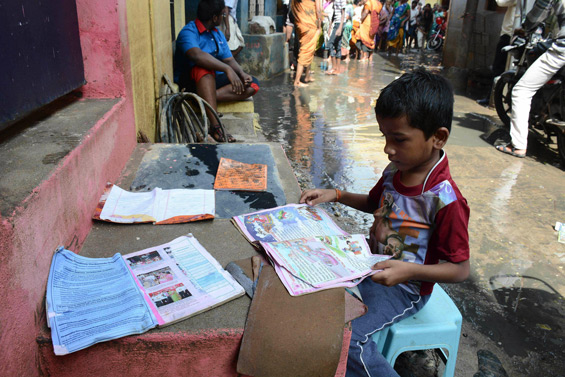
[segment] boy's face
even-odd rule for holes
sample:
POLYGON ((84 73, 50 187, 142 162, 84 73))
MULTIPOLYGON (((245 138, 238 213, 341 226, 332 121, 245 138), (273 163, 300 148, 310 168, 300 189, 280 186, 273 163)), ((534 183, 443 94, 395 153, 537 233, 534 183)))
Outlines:
POLYGON ((423 130, 412 127, 405 116, 397 118, 384 118, 377 116, 379 127, 385 138, 385 146, 384 151, 388 156, 389 160, 394 163, 398 170, 406 174, 417 173, 431 169, 437 161, 438 152, 438 146, 435 134, 426 140, 423 130))

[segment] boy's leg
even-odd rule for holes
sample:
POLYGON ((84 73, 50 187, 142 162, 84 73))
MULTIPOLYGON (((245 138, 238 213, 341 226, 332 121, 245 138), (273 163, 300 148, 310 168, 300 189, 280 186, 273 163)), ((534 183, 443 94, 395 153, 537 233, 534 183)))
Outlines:
POLYGON ((359 290, 368 309, 367 314, 352 321, 352 335, 350 343, 346 376, 397 376, 397 374, 383 356, 378 352, 376 343, 372 341, 371 335, 394 323, 415 313, 423 307, 430 296, 411 295, 399 286, 388 287, 375 283, 369 279, 365 279, 359 286, 359 290))

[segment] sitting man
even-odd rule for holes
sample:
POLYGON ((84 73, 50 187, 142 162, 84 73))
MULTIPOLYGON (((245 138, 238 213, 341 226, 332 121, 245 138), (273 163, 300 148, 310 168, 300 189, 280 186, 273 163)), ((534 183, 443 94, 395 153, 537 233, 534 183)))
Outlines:
MULTIPOLYGON (((188 23, 180 32, 176 41, 176 48, 174 60, 174 80, 180 88, 195 92, 217 110, 217 102, 222 102, 243 100, 255 94, 259 89, 258 80, 245 73, 232 56, 225 37, 217 28, 226 16, 224 0, 200 0, 197 11, 197 19, 188 23)), ((232 142, 236 141, 230 134, 224 135, 219 124, 211 124, 210 135, 218 142, 232 142)), ((216 118, 206 109, 209 118, 212 123, 216 123, 216 118)))

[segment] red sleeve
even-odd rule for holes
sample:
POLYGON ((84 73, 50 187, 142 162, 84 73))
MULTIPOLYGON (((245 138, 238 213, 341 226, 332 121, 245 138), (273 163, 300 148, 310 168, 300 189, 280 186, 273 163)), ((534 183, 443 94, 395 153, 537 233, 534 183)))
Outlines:
POLYGON ((370 190, 369 195, 368 193, 369 199, 368 197, 369 204, 373 206, 373 208, 378 209, 380 204, 380 199, 382 195, 383 192, 384 178, 382 175, 381 177, 375 186, 370 190))
POLYGON ((470 256, 468 230, 468 225, 470 210, 466 200, 460 195, 457 200, 447 205, 438 212, 435 219, 435 230, 432 235, 428 245, 428 252, 426 258, 425 264, 434 264, 441 260, 457 263, 468 260, 470 256))

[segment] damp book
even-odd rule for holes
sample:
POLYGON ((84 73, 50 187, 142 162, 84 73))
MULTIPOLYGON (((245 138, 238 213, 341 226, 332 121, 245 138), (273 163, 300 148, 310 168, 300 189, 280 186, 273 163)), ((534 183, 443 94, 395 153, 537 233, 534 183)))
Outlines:
POLYGON ((192 189, 178 189, 164 190, 160 188, 156 188, 148 192, 130 192, 122 189, 116 185, 108 183, 100 199, 94 214, 93 219, 117 223, 143 223, 152 222, 158 225, 184 223, 200 220, 213 219, 215 215, 215 201, 214 190, 192 189))
POLYGON ((216 190, 249 191, 267 191, 267 165, 263 164, 249 164, 222 157, 220 160, 215 179, 214 188, 216 190))
POLYGON ((249 241, 261 247, 270 259, 277 273, 290 295, 297 296, 335 287, 352 287, 358 284, 365 278, 378 271, 370 269, 374 264, 390 258, 388 255, 372 254, 363 235, 350 235, 339 227, 325 211, 318 207, 292 204, 234 217, 232 221, 249 241))
POLYGON ((54 354, 65 355, 85 348, 97 343, 135 334, 141 334, 155 327, 167 325, 190 317, 244 295, 244 289, 220 265, 191 234, 175 239, 171 242, 125 255, 118 253, 108 258, 86 258, 59 246, 53 257, 48 280, 46 299, 47 321, 51 330, 54 354))

